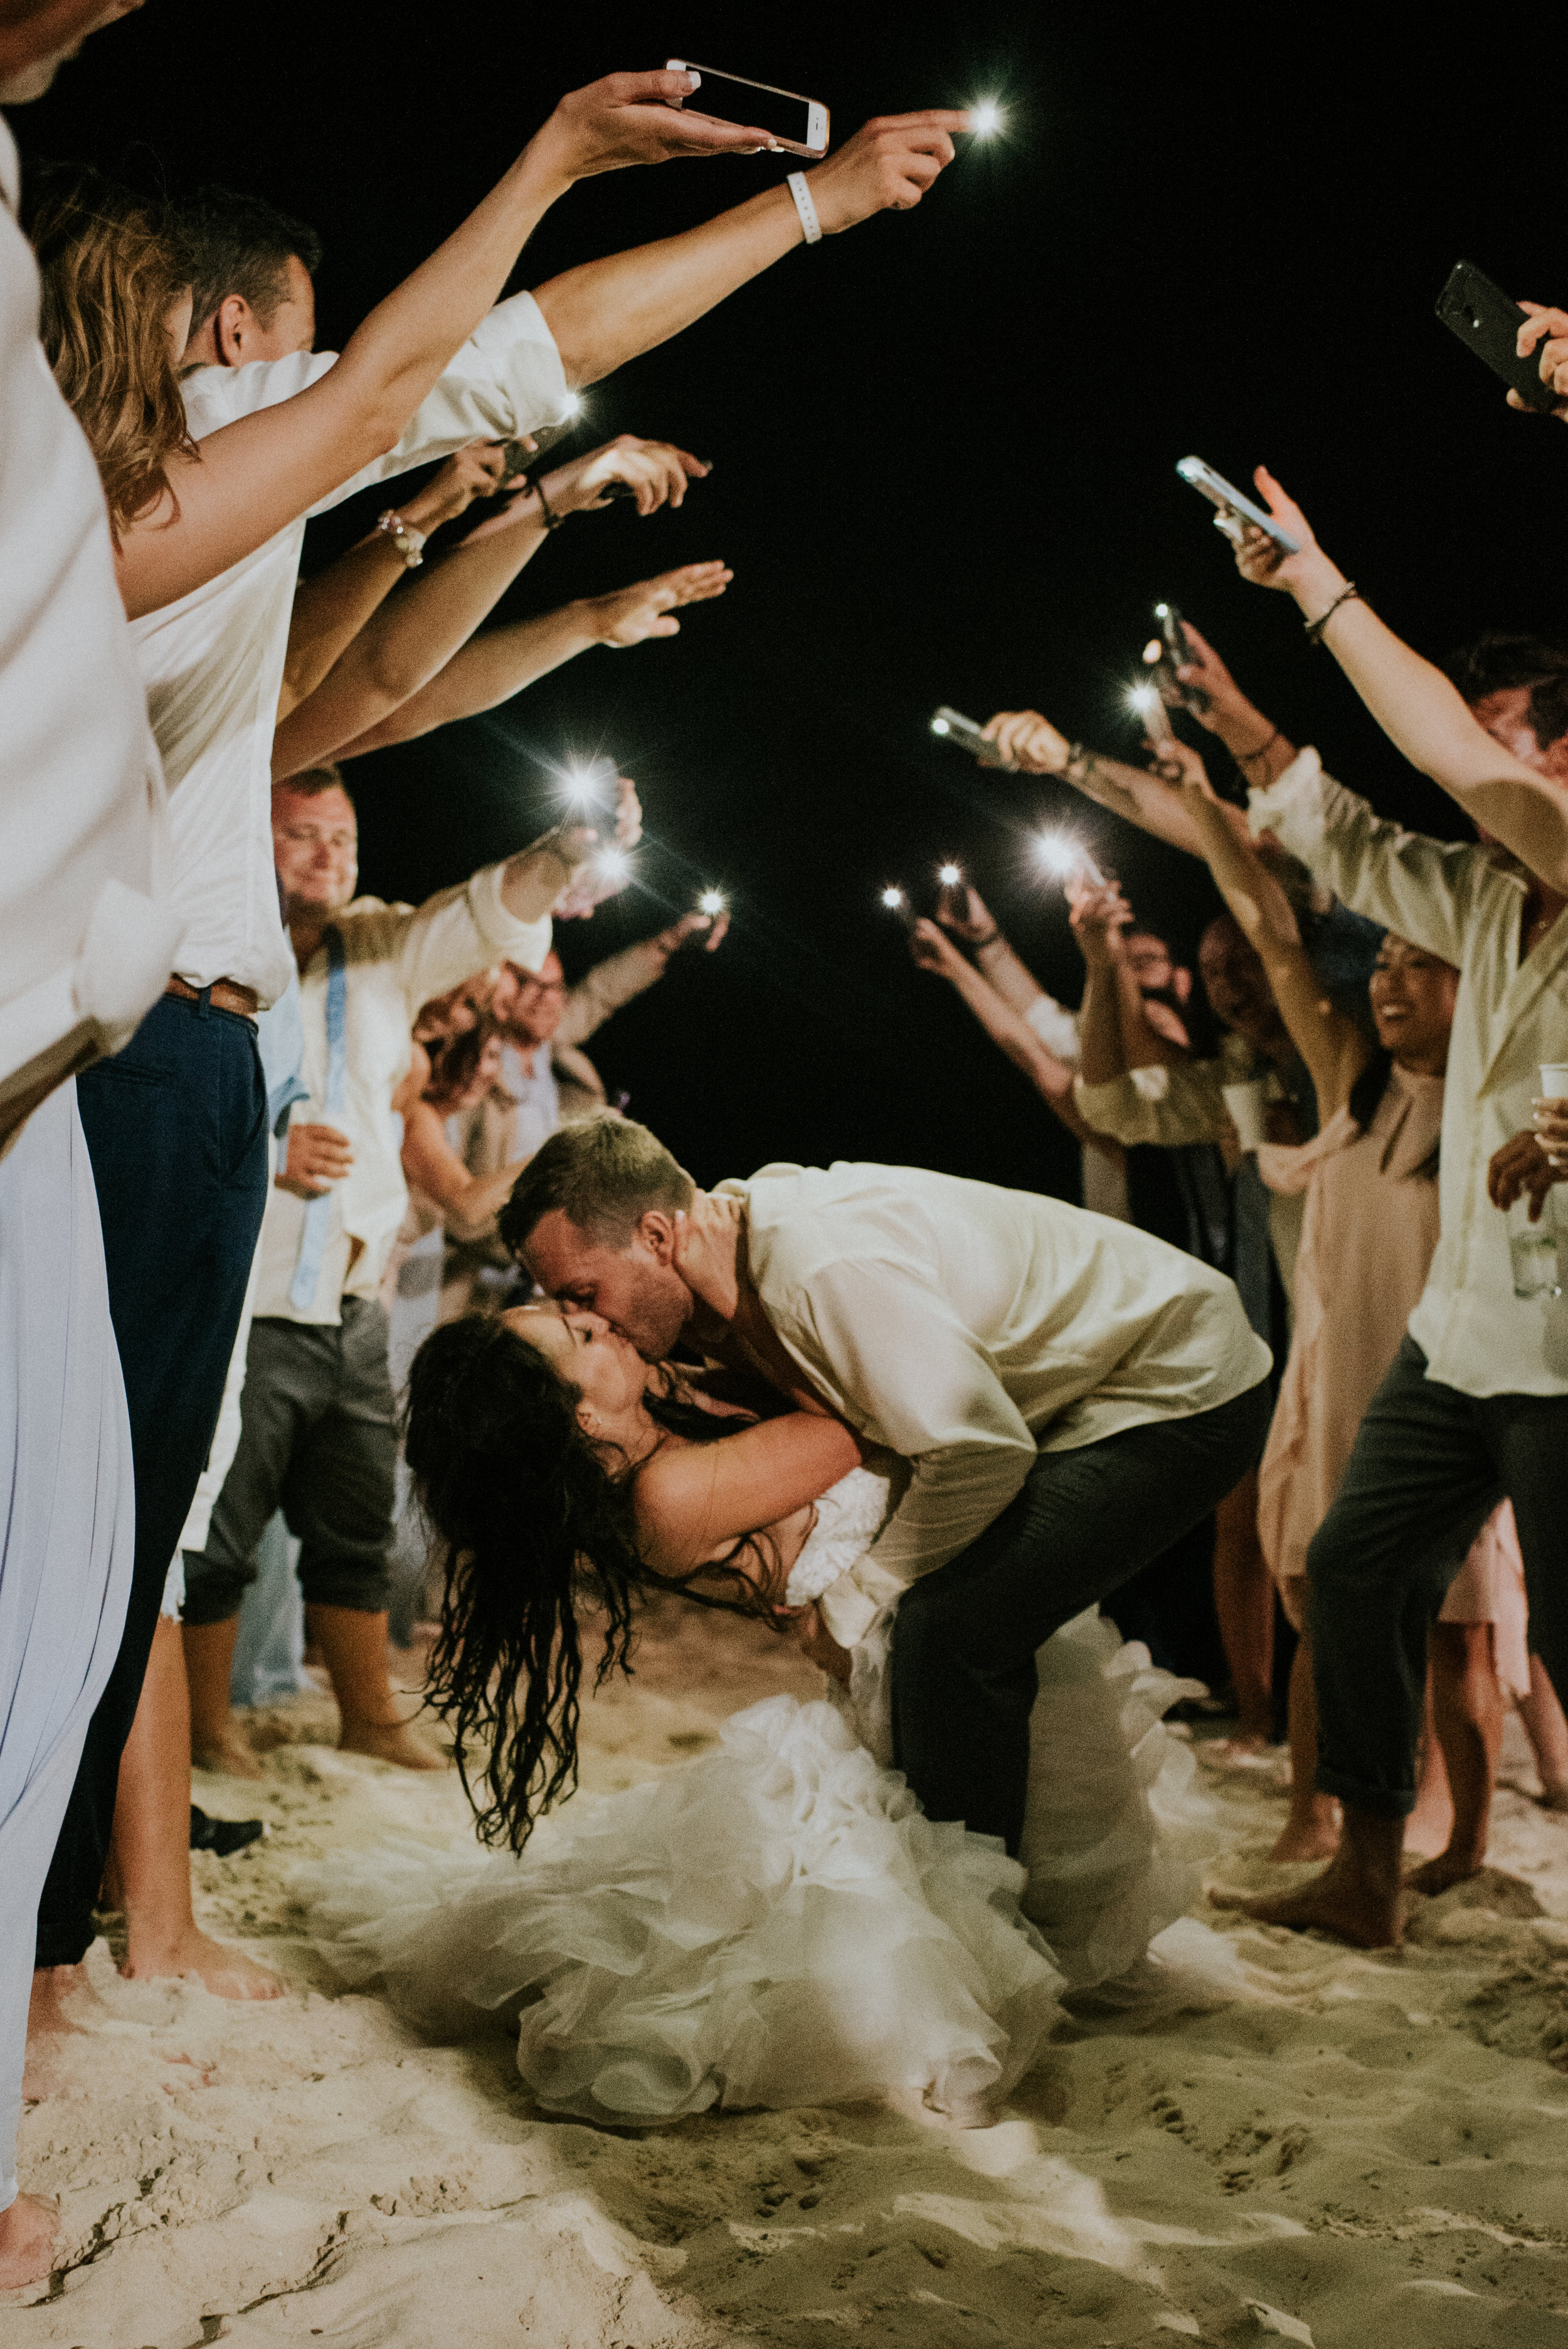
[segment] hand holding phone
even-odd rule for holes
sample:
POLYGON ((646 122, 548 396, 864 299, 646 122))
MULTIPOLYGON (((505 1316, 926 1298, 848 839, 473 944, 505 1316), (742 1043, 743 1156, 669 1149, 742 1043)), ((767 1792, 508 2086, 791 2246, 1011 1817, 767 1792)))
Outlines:
POLYGON ((690 74, 698 85, 680 110, 725 124, 766 131, 769 148, 818 160, 827 150, 830 119, 827 105, 799 94, 719 72, 686 60, 670 58, 665 70, 690 74))
POLYGON ((1519 332, 1528 322, 1530 314, 1473 264, 1462 260, 1456 264, 1438 299, 1435 315, 1516 395, 1520 405, 1540 411, 1553 408, 1557 394, 1540 376, 1540 345, 1522 358, 1517 348, 1519 332))
POLYGON ((1245 535, 1242 524, 1246 522, 1264 531, 1287 555, 1300 553, 1300 542, 1287 533, 1272 516, 1198 457, 1189 457, 1180 460, 1175 468, 1180 477, 1216 506, 1215 525, 1239 548, 1245 535))
POLYGON ((1190 665, 1194 657, 1181 614, 1174 605, 1161 602, 1152 607, 1159 633, 1144 647, 1142 657, 1163 705, 1185 709, 1197 716, 1210 709, 1211 695, 1202 688, 1183 683, 1178 673, 1181 667, 1190 665))
POLYGON ((1009 771, 1015 771, 997 752, 996 745, 985 734, 980 725, 947 704, 939 707, 930 721, 931 732, 973 756, 981 766, 1009 771))

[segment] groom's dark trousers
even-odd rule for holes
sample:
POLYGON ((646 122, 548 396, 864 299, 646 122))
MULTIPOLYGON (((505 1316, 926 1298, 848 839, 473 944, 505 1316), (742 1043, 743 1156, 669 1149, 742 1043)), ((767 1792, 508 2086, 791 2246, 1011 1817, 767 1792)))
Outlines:
POLYGON ((929 1816, 1003 1838, 1010 1853, 1018 1852, 1026 1795, 1030 1715, 1037 1691, 1035 1652, 1054 1632, 1119 1587, 1215 1506, 1261 1455, 1272 1407, 1272 1383, 1268 1380, 1206 1413, 1140 1424, 1076 1449, 1039 1454, 1018 1496, 964 1553, 914 1582, 900 1601, 892 1632, 892 1702, 895 1757, 929 1816))

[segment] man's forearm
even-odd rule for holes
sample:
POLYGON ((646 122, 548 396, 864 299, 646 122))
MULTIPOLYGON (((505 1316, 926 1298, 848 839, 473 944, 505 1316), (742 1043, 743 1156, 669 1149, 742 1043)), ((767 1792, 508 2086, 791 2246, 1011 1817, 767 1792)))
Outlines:
POLYGON ((343 653, 404 576, 404 562, 386 533, 376 531, 309 580, 302 577, 296 585, 279 709, 279 723, 315 692, 343 653))
POLYGON ((590 385, 684 329, 804 240, 800 221, 788 188, 778 184, 706 224, 674 237, 578 266, 534 289, 535 299, 555 339, 569 385, 590 385))
POLYGON ((421 736, 436 728, 499 706, 557 667, 602 641, 594 622, 591 599, 582 599, 543 615, 491 629, 462 645, 436 676, 383 719, 343 746, 335 755, 346 759, 421 736))
POLYGON ((1087 963, 1085 991, 1079 1015, 1080 1061, 1078 1073, 1086 1083, 1103 1084, 1124 1076, 1127 1069, 1121 1025, 1119 977, 1114 962, 1097 960, 1087 963))

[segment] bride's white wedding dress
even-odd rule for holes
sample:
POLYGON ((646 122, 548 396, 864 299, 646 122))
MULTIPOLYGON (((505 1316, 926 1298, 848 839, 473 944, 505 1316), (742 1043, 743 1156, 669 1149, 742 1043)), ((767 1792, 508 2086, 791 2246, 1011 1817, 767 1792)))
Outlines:
MULTIPOLYGON (((486 2012, 518 2023, 518 2067, 542 2106, 599 2122, 645 2126, 721 2105, 784 2107, 879 2098, 959 2120, 984 2119, 1029 2066, 1056 2020, 1060 1992, 1123 1975, 1194 1897, 1200 1867, 1217 1842, 1189 1747, 1165 1731, 1160 1715, 1186 1689, 1091 1612, 1039 1650, 1040 1693, 1031 1722, 1030 1785, 1021 1866, 993 1839, 927 1819, 887 1759, 887 1615, 856 1651, 851 1688, 810 1703, 776 1696, 731 1717, 715 1752, 610 1796, 580 1795, 540 1824, 521 1857, 399 1840, 339 1855, 297 1879, 316 1943, 343 1980, 381 1987, 398 2012, 429 2032, 461 2035, 486 2012)), ((828 1494, 789 1580, 799 1604, 861 1555, 889 1512, 890 1478, 862 1467, 828 1494)))

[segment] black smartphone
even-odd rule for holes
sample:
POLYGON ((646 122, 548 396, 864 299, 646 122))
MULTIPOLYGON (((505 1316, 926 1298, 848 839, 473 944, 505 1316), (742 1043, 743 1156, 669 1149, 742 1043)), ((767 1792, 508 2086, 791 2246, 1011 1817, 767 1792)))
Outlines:
POLYGON ((1523 359, 1518 356, 1515 337, 1529 315, 1472 263, 1457 262, 1436 304, 1436 316, 1532 409, 1544 410, 1553 407, 1555 395, 1540 378, 1538 349, 1523 359))

